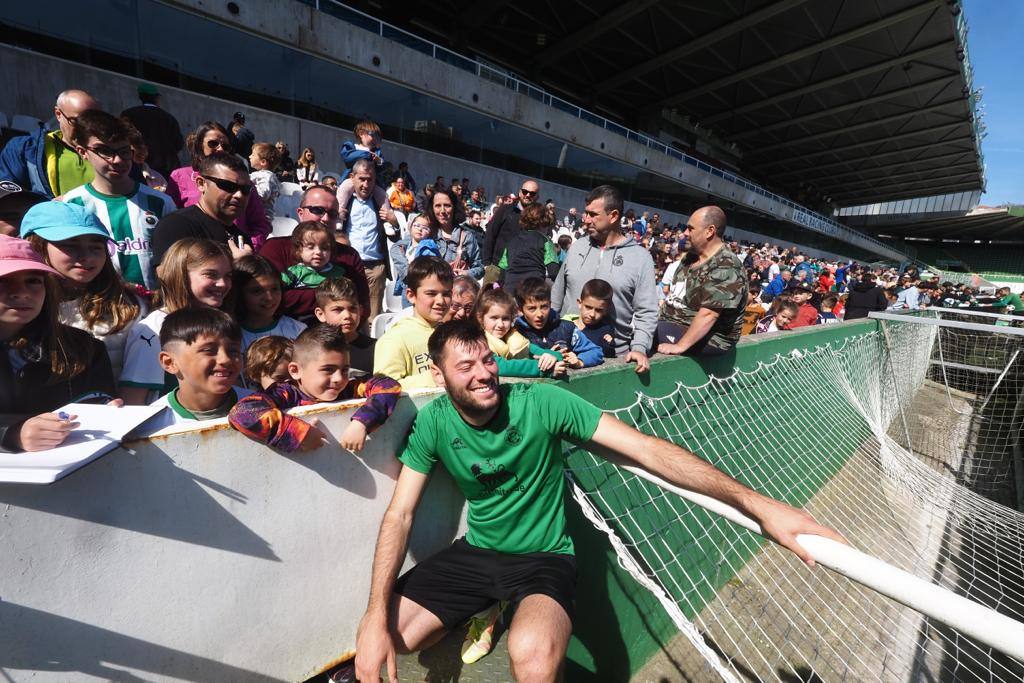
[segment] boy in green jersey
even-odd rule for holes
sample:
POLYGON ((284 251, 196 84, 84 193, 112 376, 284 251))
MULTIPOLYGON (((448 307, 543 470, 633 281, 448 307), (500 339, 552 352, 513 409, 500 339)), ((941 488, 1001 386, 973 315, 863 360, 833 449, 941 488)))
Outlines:
POLYGON ((813 566, 812 556, 795 541, 798 534, 816 534, 843 542, 838 533, 818 524, 806 513, 747 488, 686 449, 633 429, 567 390, 545 382, 499 385, 497 366, 482 329, 471 319, 440 324, 430 337, 428 347, 434 381, 447 392, 420 410, 399 460, 403 463, 390 506, 382 522, 374 560, 369 603, 357 635, 356 673, 358 680, 377 680, 381 666, 387 663, 391 680, 395 679, 395 652, 417 651, 437 641, 445 632, 498 601, 508 601, 516 608, 507 643, 515 681, 555 681, 571 634, 576 571, 572 540, 566 532, 562 439, 641 468, 673 484, 726 502, 759 523, 765 534, 813 566), (469 503, 467 535, 398 578, 414 516, 431 469, 439 460, 449 471, 469 503))
POLYGON ((132 131, 121 119, 100 110, 90 110, 82 113, 75 123, 75 139, 78 152, 93 168, 94 176, 91 181, 64 194, 63 201, 80 205, 97 216, 109 232, 116 249, 112 262, 124 280, 153 291, 157 285, 154 269, 151 265, 151 235, 159 220, 176 209, 172 200, 166 195, 139 183, 130 176, 132 165, 132 150, 129 141, 132 131))

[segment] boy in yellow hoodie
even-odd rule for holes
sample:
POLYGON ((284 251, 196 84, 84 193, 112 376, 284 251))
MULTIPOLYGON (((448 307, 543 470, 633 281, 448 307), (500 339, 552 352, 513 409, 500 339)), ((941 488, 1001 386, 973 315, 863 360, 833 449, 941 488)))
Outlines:
POLYGON ((433 256, 420 256, 410 264, 405 279, 407 299, 413 304, 414 312, 412 316, 402 318, 386 331, 375 345, 373 370, 374 374, 384 375, 399 381, 403 390, 432 388, 436 386, 430 371, 431 362, 428 353, 428 340, 434 329, 443 321, 451 306, 454 275, 450 265, 441 258, 433 256))

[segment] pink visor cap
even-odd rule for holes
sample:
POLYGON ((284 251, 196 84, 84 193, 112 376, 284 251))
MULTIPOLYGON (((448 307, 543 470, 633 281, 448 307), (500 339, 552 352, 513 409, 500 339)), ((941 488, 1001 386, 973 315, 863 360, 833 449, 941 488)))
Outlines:
POLYGON ((40 271, 59 276, 59 273, 50 266, 46 264, 41 255, 36 252, 26 240, 0 234, 0 277, 23 271, 40 271))

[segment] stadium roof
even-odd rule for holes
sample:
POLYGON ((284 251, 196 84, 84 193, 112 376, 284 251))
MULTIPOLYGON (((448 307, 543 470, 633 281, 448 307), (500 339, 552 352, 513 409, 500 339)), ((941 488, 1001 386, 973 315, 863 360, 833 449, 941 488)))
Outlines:
POLYGON ((981 212, 970 215, 939 218, 929 220, 879 226, 877 231, 892 236, 920 238, 973 240, 1016 241, 1024 241, 1024 211, 1017 209, 1003 209, 981 212))
POLYGON ((525 75, 542 86, 633 127, 650 131, 664 112, 671 112, 713 132, 716 139, 738 145, 740 170, 795 196, 829 197, 836 206, 981 188, 983 175, 974 123, 970 81, 961 63, 966 57, 958 0, 605 0, 511 3, 506 1, 438 0, 428 3, 381 3, 357 0, 352 4, 458 50, 474 52, 525 75))

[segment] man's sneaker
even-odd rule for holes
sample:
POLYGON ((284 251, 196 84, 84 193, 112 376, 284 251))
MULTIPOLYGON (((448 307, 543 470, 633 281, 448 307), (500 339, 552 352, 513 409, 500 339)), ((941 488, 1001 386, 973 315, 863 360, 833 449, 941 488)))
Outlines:
POLYGON ((462 649, 462 659, 465 664, 472 664, 486 656, 491 650, 494 629, 499 616, 508 605, 508 601, 501 601, 488 609, 480 612, 469 619, 469 628, 462 649))
POLYGON ((356 683, 354 659, 338 667, 329 673, 328 679, 330 683, 356 683))

